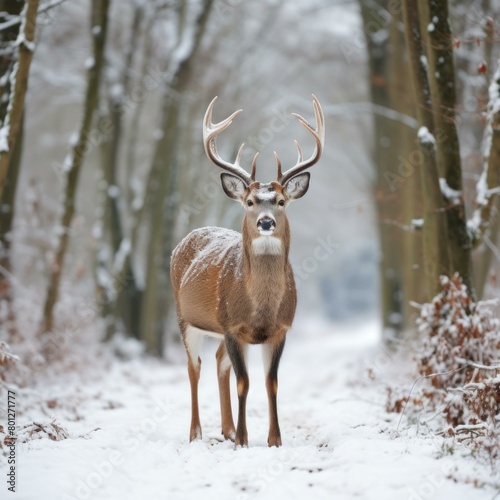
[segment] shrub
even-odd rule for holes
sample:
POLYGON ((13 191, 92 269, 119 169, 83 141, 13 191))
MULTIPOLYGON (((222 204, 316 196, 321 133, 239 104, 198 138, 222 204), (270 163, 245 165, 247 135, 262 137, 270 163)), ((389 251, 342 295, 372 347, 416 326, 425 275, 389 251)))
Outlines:
POLYGON ((416 357, 416 365, 421 378, 426 379, 419 384, 419 389, 403 395, 394 388, 388 387, 387 410, 392 411, 404 411, 408 417, 416 417, 425 412, 435 412, 434 421, 443 435, 452 436, 472 446, 475 451, 485 450, 491 458, 499 458, 500 451, 500 321, 493 316, 490 301, 474 302, 468 294, 466 288, 458 274, 450 278, 441 276, 442 291, 429 303, 423 305, 417 323, 420 339, 416 357))

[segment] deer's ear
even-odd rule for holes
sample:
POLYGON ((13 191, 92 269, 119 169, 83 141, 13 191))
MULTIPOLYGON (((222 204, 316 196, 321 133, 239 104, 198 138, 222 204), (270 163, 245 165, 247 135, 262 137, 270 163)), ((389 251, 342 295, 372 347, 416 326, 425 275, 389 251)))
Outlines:
POLYGON ((284 187, 284 191, 289 200, 295 200, 301 198, 307 191, 309 187, 310 177, 309 171, 304 173, 300 174, 293 177, 287 182, 284 187))
POLYGON ((238 177, 231 174, 225 173, 221 173, 221 181, 223 189, 227 196, 238 201, 242 202, 246 194, 248 187, 245 182, 238 177))

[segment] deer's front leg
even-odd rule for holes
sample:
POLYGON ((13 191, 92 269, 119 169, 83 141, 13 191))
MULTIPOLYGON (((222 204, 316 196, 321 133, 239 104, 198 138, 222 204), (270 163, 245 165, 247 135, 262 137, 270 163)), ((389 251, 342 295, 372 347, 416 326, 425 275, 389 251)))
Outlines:
POLYGON ((183 338, 188 357, 188 369, 191 391, 191 414, 190 441, 202 438, 202 433, 199 414, 198 399, 198 385, 200 377, 201 365, 201 360, 199 355, 202 339, 201 335, 188 325, 180 320, 180 327, 183 334, 183 338))
POLYGON ((199 414, 198 399, 198 384, 200 376, 201 366, 201 360, 199 357, 194 362, 188 355, 188 369, 191 391, 191 414, 190 437, 190 441, 202 438, 202 434, 199 414))
POLYGON ((285 343, 285 337, 281 341, 275 344, 263 344, 263 355, 264 367, 266 378, 266 387, 268 396, 269 412, 269 425, 268 446, 281 446, 282 443, 278 418, 277 405, 277 399, 278 381, 277 376, 279 364, 285 343))
POLYGON ((248 439, 246 423, 246 403, 249 386, 249 379, 246 364, 246 344, 238 340, 229 334, 225 335, 225 346, 233 367, 236 377, 238 398, 239 402, 237 426, 235 440, 235 447, 239 445, 248 446, 248 439))

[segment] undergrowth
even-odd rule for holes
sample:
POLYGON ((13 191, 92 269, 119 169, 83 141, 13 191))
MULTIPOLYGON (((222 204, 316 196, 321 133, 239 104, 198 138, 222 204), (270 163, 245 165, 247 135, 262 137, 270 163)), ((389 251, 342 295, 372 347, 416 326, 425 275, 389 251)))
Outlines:
POLYGON ((500 321, 492 314, 491 301, 474 302, 468 294, 466 288, 458 274, 450 278, 441 276, 442 291, 429 303, 423 305, 417 323, 420 340, 415 357, 419 378, 410 392, 394 386, 388 387, 387 410, 401 412, 412 422, 425 425, 448 439, 445 445, 449 453, 457 443, 465 445, 472 454, 485 458, 497 466, 500 461, 500 321))

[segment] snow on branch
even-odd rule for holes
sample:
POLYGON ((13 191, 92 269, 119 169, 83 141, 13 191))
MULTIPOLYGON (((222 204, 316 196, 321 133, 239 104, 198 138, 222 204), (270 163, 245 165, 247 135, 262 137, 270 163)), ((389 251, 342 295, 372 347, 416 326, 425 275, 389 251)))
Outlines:
POLYGON ((419 128, 417 136, 420 143, 433 146, 435 149, 436 145, 436 141, 433 135, 429 130, 427 127, 423 126, 419 128))
MULTIPOLYGON (((69 0, 50 0, 40 6, 37 12, 37 16, 49 11, 55 7, 56 7, 69 0)), ((22 23, 22 15, 18 16, 13 16, 6 21, 0 24, 0 32, 22 23)))
POLYGON ((500 70, 500 59, 498 65, 489 88, 489 99, 487 117, 487 124, 484 135, 484 154, 485 158, 482 172, 476 186, 476 207, 467 225, 472 242, 476 246, 483 240, 491 224, 491 220, 494 214, 493 208, 500 190, 500 70))
POLYGON ((352 116, 352 112, 363 113, 372 113, 396 122, 399 122, 413 129, 418 128, 418 121, 409 115, 400 112, 394 109, 370 102, 344 102, 346 103, 338 104, 328 105, 323 108, 325 116, 352 116))
POLYGON ((458 190, 452 189, 447 183, 446 178, 439 178, 439 184, 441 192, 444 198, 452 203, 456 205, 461 203, 462 196, 462 192, 458 190))
POLYGON ((480 363, 472 362, 472 361, 457 357, 456 360, 458 363, 479 369, 484 370, 496 371, 496 370, 500 371, 500 364, 494 365, 485 365, 480 363))

